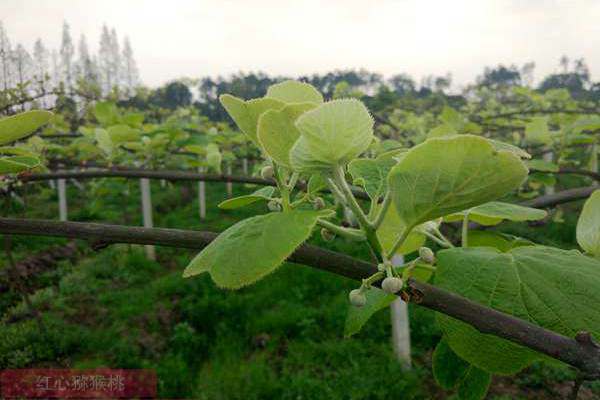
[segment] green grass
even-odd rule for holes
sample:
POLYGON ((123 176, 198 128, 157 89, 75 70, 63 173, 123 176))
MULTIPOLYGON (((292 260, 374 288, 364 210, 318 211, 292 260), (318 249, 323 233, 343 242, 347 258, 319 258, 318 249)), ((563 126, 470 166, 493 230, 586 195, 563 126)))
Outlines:
MULTIPOLYGON (((49 287, 38 291, 32 298, 34 305, 43 312, 41 322, 29 317, 22 302, 3 306, 3 315, 18 322, 0 322, 0 368, 42 366, 71 367, 151 368, 158 372, 160 397, 212 399, 382 399, 386 398, 423 399, 447 398, 447 394, 434 384, 430 370, 431 352, 440 336, 432 311, 410 305, 413 352, 415 369, 405 373, 394 359, 390 342, 389 312, 383 311, 377 314, 358 335, 350 339, 343 339, 343 327, 348 305, 346 295, 357 283, 328 273, 289 263, 258 283, 238 291, 219 290, 206 275, 184 280, 180 273, 195 253, 183 249, 158 248, 158 262, 146 260, 141 246, 115 245, 96 253, 89 252, 74 265, 64 261, 56 271, 50 271, 49 287)), ((208 216, 204 222, 198 219, 194 184, 168 185, 164 188, 153 181, 155 226, 221 231, 242 218, 266 211, 264 204, 226 213, 214 206, 224 198, 224 184, 208 184, 208 216)), ((88 193, 81 193, 70 184, 69 189, 71 219, 141 225, 137 182, 113 180, 94 184, 88 193)), ((539 398, 552 398, 554 392, 549 388, 573 378, 573 374, 564 368, 536 365, 508 382, 520 392, 532 393, 539 398)), ((54 192, 46 189, 28 199, 27 217, 56 218, 54 192)), ((15 237, 15 254, 20 257, 64 240, 45 238, 15 237)), ((312 242, 360 257, 367 257, 366 248, 338 240, 328 245, 316 236, 312 242)), ((564 234, 553 234, 573 227, 570 218, 564 226, 550 225, 548 240, 566 241, 564 234)), ((490 398, 503 395, 500 386, 494 386, 490 398)), ((236 195, 253 189, 235 185, 236 195)), ((543 237, 547 229, 534 233, 543 237)), ((18 215, 24 211, 17 208, 13 212, 18 215)))

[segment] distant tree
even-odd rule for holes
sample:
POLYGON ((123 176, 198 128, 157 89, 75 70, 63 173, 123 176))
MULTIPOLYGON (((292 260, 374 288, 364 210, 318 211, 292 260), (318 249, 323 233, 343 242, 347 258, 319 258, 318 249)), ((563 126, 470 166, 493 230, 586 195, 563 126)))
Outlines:
MULTIPOLYGON (((34 44, 33 61, 34 69, 33 76, 37 83, 38 87, 38 92, 42 93, 46 92, 46 86, 49 74, 49 68, 48 51, 39 37, 34 44)), ((43 104, 43 98, 42 101, 43 104)))
POLYGON ((7 33, 1 20, 0 23, 0 60, 2 71, 2 86, 5 91, 12 86, 11 73, 11 55, 12 51, 10 41, 8 37, 7 33))
POLYGON ((543 79, 538 88, 542 93, 552 89, 558 89, 563 88, 568 90, 573 98, 578 99, 588 98, 590 94, 587 89, 591 86, 589 71, 584 59, 575 60, 573 64, 573 70, 569 69, 571 64, 567 56, 562 56, 559 62, 562 72, 549 75, 543 79))
POLYGON ((99 71, 102 93, 106 94, 110 93, 115 82, 115 78, 113 74, 112 51, 112 42, 110 33, 107 26, 103 25, 100 39, 99 54, 99 71))
POLYGON ((134 57, 132 48, 128 37, 125 37, 122 55, 123 65, 123 74, 125 90, 126 94, 130 97, 134 92, 135 88, 139 85, 139 80, 138 69, 134 57))
POLYGON ((70 29, 68 23, 65 21, 63 24, 62 39, 60 53, 60 66, 62 74, 61 73, 62 80, 68 90, 72 89, 74 81, 74 75, 73 60, 75 51, 72 39, 70 33, 70 29))
POLYGON ((388 82, 392 89, 395 93, 401 96, 407 95, 415 93, 416 86, 414 80, 408 75, 403 73, 401 74, 393 75, 388 81, 388 82))
POLYGON ((148 101, 151 105, 155 105, 161 107, 171 109, 175 109, 179 107, 185 107, 191 105, 192 101, 192 94, 189 88, 185 83, 178 81, 173 81, 160 88, 153 91, 150 95, 148 101))
POLYGON ((499 88, 504 88, 514 86, 518 86, 522 84, 521 72, 517 66, 513 65, 507 67, 503 65, 498 66, 493 68, 485 67, 483 75, 478 77, 477 82, 480 86, 484 86, 496 89, 499 88))
POLYGON ((528 87, 532 85, 534 78, 535 62, 526 62, 522 67, 520 71, 521 79, 523 85, 528 87))

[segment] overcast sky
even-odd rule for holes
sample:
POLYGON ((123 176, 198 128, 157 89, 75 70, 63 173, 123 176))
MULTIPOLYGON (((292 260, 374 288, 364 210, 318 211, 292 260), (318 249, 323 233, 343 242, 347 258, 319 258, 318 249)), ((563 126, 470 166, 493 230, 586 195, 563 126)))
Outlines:
POLYGON ((30 50, 36 38, 41 37, 48 47, 59 47, 63 19, 69 23, 75 40, 84 32, 95 51, 103 23, 115 27, 120 37, 129 35, 143 82, 153 87, 174 78, 226 75, 238 71, 261 71, 294 76, 337 69, 364 68, 389 76, 401 72, 409 73, 418 80, 424 75, 452 73, 454 84, 459 86, 474 80, 487 65, 536 62, 535 78, 558 70, 558 60, 564 53, 572 59, 585 57, 594 79, 600 79, 600 0, 363 0, 169 0, 0 0, 0 16, 13 43, 21 42, 30 50))

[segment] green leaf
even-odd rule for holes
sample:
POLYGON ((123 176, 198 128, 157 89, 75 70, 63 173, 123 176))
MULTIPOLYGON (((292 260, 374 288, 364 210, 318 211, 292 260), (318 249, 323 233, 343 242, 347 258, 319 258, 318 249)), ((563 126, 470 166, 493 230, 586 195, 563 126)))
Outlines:
POLYGON ((585 202, 577 224, 576 232, 577 240, 582 249, 595 256, 600 256, 600 190, 595 190, 585 202))
POLYGON ((521 159, 511 152, 502 150, 497 151, 491 143, 483 138, 471 135, 456 136, 430 139, 408 151, 395 167, 390 172, 388 180, 393 202, 400 217, 409 227, 485 203, 501 197, 520 186, 527 176, 528 171, 521 159))
POLYGON ((328 187, 325 179, 322 174, 317 173, 310 176, 309 181, 307 187, 307 191, 309 195, 314 197, 315 196, 322 190, 328 187))
POLYGON ((285 103, 300 103, 302 102, 323 103, 323 97, 319 91, 311 85, 307 83, 292 80, 288 80, 277 84, 271 85, 268 89, 265 97, 275 99, 285 103))
POLYGON ((522 246, 532 246, 536 244, 523 238, 503 233, 486 230, 468 230, 468 247, 493 247, 503 252, 507 252, 514 248, 522 246))
POLYGON ((387 293, 382 290, 375 288, 370 288, 365 294, 367 301, 365 305, 361 307, 349 306, 348 314, 345 322, 344 333, 344 337, 349 337, 359 332, 369 319, 378 311, 388 306, 397 298, 395 295, 387 293))
POLYGON ((550 144, 552 141, 552 137, 548 127, 548 121, 546 117, 534 117, 531 122, 525 125, 525 137, 528 142, 534 144, 550 144))
POLYGON ((273 194, 275 189, 272 187, 265 187, 260 189, 249 195, 241 196, 226 200, 222 202, 218 205, 219 208, 227 210, 235 209, 243 207, 247 205, 255 203, 259 201, 266 201, 270 200, 273 194))
POLYGON ((223 232, 194 258, 185 270, 183 276, 187 277, 199 274, 203 272, 209 272, 212 278, 218 286, 226 288, 236 289, 253 283, 272 272, 284 262, 310 235, 319 217, 323 216, 323 212, 311 211, 288 211, 271 213, 250 218, 237 223, 223 232))
MULTIPOLYGON (((600 261, 587 257, 576 251, 568 251, 542 246, 526 246, 515 248, 505 254, 495 249, 482 247, 456 248, 438 252, 435 285, 458 294, 481 304, 509 314, 569 337, 574 337, 578 331, 587 331, 600 338, 600 261)), ((546 357, 534 351, 495 336, 481 333, 471 326, 442 314, 437 314, 437 319, 453 351, 466 361, 490 373, 513 374, 528 366, 532 361, 546 357)))
POLYGON ((455 128, 454 128, 450 125, 444 123, 434 128, 428 133, 427 138, 431 138, 448 136, 457 135, 458 133, 455 128))
POLYGON ((269 110, 261 115, 258 122, 258 140, 268 155, 278 163, 288 168, 291 168, 289 154, 292 147, 300 136, 300 131, 296 128, 295 123, 298 117, 307 111, 316 107, 315 103, 299 103, 289 104, 278 110, 269 110))
POLYGON ((491 374, 474 366, 471 366, 463 379, 460 383, 458 389, 458 395, 461 400, 481 400, 485 398, 491 381, 491 374))
POLYGON ((447 390, 454 389, 465 376, 469 370, 470 364, 459 357, 450 347, 444 338, 442 338, 436 347, 432 357, 432 369, 433 375, 437 383, 443 388, 447 390))
POLYGON ((461 133, 462 130, 465 124, 465 118, 458 112, 452 108, 444 105, 441 115, 440 113, 440 119, 447 125, 453 128, 457 133, 461 133))
POLYGON ((105 129, 99 128, 95 128, 95 139, 98 144, 98 147, 104 152, 107 157, 112 157, 113 149, 113 144, 109 134, 105 129))
POLYGON ((40 165, 40 160, 34 157, 20 156, 13 157, 6 157, 0 158, 0 174, 19 173, 36 167, 40 165))
POLYGON ((140 132, 137 130, 126 125, 121 124, 119 125, 114 125, 107 128, 107 131, 112 143, 118 145, 127 142, 134 142, 140 140, 140 132))
POLYGON ((14 115, 12 116, 0 119, 0 145, 8 144, 24 137, 34 132, 42 126, 48 123, 53 114, 51 112, 39 110, 33 110, 14 115))
POLYGON ((322 170, 329 170, 335 165, 345 164, 357 157, 368 148, 373 139, 373 120, 363 103, 355 99, 342 99, 324 103, 316 108, 301 115, 296 122, 296 126, 302 134, 291 149, 290 156, 291 165, 295 171, 308 172, 322 170))
POLYGON ((260 146, 257 136, 257 126, 259 118, 264 112, 273 109, 279 109, 284 106, 284 103, 278 100, 270 98, 260 98, 246 101, 230 95, 226 94, 219 97, 220 101, 223 106, 242 132, 246 134, 256 145, 260 146))
POLYGON ((559 171, 559 167, 557 164, 539 159, 534 159, 532 160, 528 160, 527 163, 528 167, 531 169, 543 172, 557 172, 559 171))
POLYGON ((547 212, 543 210, 503 202, 493 201, 445 217, 444 220, 448 222, 455 221, 459 221, 463 219, 464 215, 469 214, 469 219, 482 225, 487 226, 497 225, 504 220, 516 221, 517 222, 541 220, 547 216, 547 212))
POLYGON ((389 172, 396 163, 396 161, 391 158, 369 159, 362 158, 351 161, 348 166, 348 171, 351 175, 354 181, 353 183, 363 187, 371 199, 377 199, 383 195, 387 189, 387 177, 389 172))
POLYGON ((530 159, 531 155, 524 150, 514 145, 499 141, 491 139, 487 139, 494 147, 497 150, 502 150, 509 151, 521 158, 526 159, 530 159))
POLYGON ((99 123, 105 127, 119 123, 119 114, 115 103, 111 102, 97 102, 94 109, 94 114, 99 123))
MULTIPOLYGON (((398 238, 404 231, 407 227, 406 225, 399 216, 396 210, 393 206, 389 206, 383 221, 377 230, 376 235, 382 246, 383 250, 387 253, 392 250, 392 248, 398 238)), ((396 253, 404 255, 414 252, 424 245, 427 237, 417 229, 413 229, 396 253)))

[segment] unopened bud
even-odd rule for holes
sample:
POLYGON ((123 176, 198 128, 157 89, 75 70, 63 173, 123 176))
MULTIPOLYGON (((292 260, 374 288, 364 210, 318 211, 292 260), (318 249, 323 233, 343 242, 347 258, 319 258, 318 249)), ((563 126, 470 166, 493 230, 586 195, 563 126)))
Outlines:
POLYGON ((272 166, 266 166, 261 169, 261 177, 264 179, 268 180, 272 179, 274 175, 274 171, 272 166))
POLYGON ((320 197, 316 197, 314 201, 313 206, 315 210, 320 210, 324 208, 325 208, 325 204, 324 200, 320 197))
POLYGON ((279 203, 277 201, 273 200, 272 200, 267 203, 268 210, 276 212, 277 211, 281 211, 281 207, 279 203))
POLYGON ((335 234, 327 229, 326 228, 322 228, 320 233, 321 233, 322 238, 327 242, 331 241, 335 238, 335 234))
POLYGON ((435 256, 433 252, 430 248, 426 247, 421 247, 419 250, 419 256, 422 261, 428 264, 434 264, 435 262, 435 256))
POLYGON ((349 298, 350 302, 353 306, 360 307, 364 306, 366 303, 366 297, 362 291, 361 289, 353 289, 349 294, 349 298))
POLYGON ((381 288, 386 292, 392 294, 396 293, 402 289, 403 283, 402 279, 395 277, 386 277, 382 282, 381 288))

